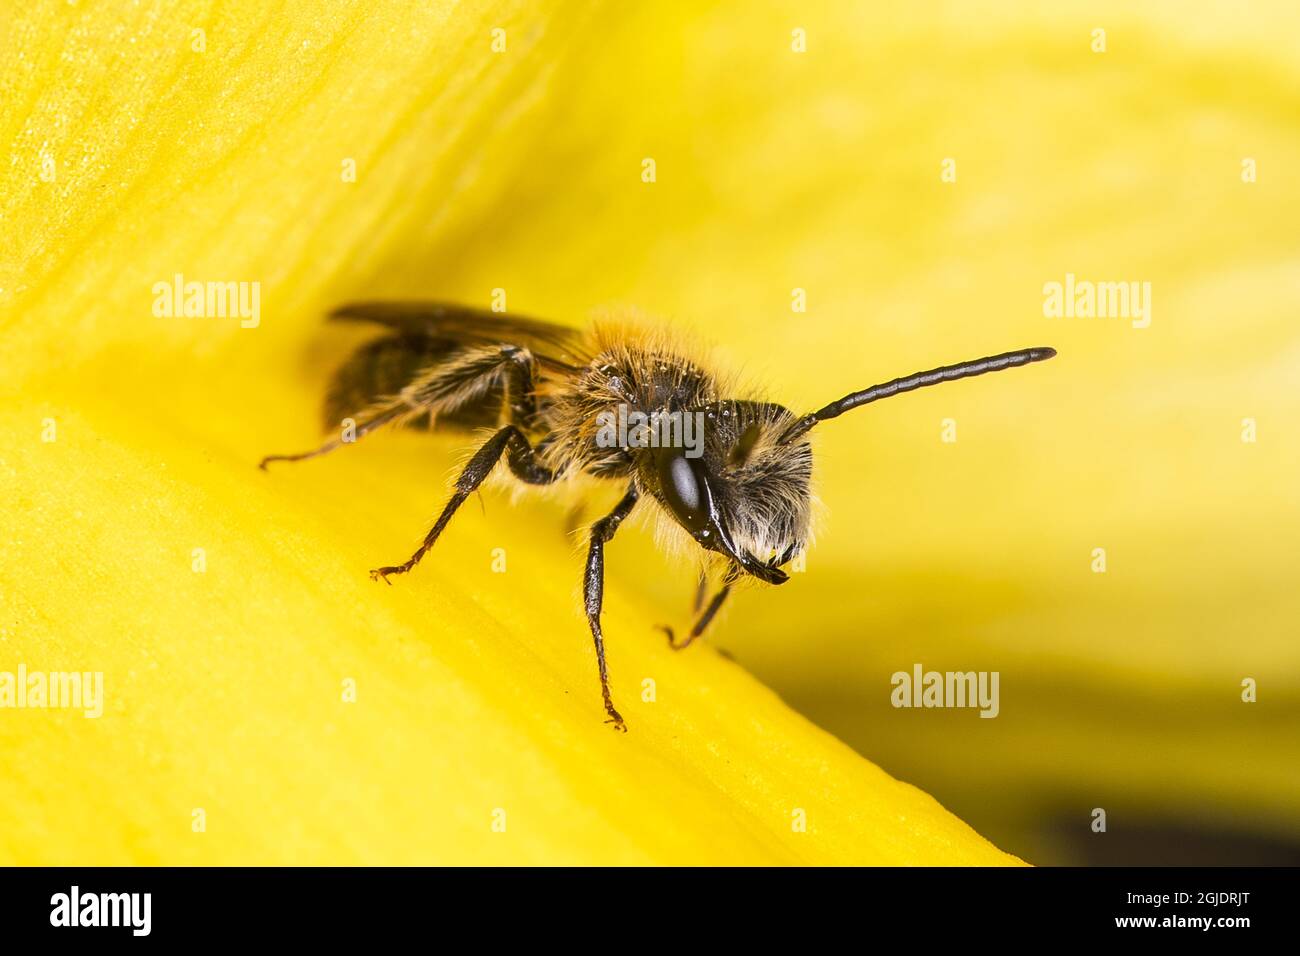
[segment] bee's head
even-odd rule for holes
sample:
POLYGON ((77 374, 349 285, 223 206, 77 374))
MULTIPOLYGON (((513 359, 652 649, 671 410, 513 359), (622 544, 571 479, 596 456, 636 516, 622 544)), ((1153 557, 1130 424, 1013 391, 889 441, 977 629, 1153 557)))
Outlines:
POLYGON ((673 519, 704 549, 725 556, 741 570, 770 584, 784 583, 789 577, 781 568, 807 547, 810 515, 811 448, 805 440, 781 444, 779 440, 797 418, 780 405, 739 401, 720 401, 688 414, 692 422, 683 422, 682 436, 692 440, 651 449, 642 472, 645 482, 673 519))

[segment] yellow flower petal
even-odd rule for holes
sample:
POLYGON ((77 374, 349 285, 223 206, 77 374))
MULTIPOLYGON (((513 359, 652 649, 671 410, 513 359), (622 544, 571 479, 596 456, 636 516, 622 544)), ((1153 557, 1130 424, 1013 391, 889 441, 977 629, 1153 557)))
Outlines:
MULTIPOLYGON (((382 436, 328 459, 263 475, 255 460, 308 440, 326 368, 343 344, 318 329, 322 310, 344 296, 421 292, 483 300, 494 286, 542 311, 651 290, 689 267, 666 246, 638 246, 688 200, 697 139, 662 139, 697 93, 671 62, 654 73, 629 67, 648 19, 697 55, 728 35, 688 6, 655 18, 581 3, 475 5, 290 3, 273 13, 253 3, 86 8, 53 3, 14 14, 0 98, 0 133, 12 146, 3 192, 8 255, 0 283, 7 359, 4 408, 0 669, 103 671, 106 699, 102 718, 40 708, 0 711, 0 861, 7 863, 1014 863, 923 793, 890 777, 793 712, 742 669, 711 652, 672 654, 652 626, 666 615, 635 544, 613 544, 606 623, 615 691, 632 731, 618 736, 602 724, 591 647, 575 596, 581 560, 562 534, 564 507, 553 502, 513 508, 497 493, 465 511, 418 573, 387 589, 367 580, 365 569, 406 554, 443 498, 456 444, 414 435, 382 436), (261 323, 155 318, 151 288, 179 273, 192 279, 261 282, 261 323), (660 192, 645 191, 638 175, 647 151, 660 156, 660 192), (507 573, 490 570, 494 548, 506 548, 507 573), (493 29, 506 30, 506 52, 490 52, 493 29)), ((806 628, 789 646, 792 662, 810 648, 806 628)))

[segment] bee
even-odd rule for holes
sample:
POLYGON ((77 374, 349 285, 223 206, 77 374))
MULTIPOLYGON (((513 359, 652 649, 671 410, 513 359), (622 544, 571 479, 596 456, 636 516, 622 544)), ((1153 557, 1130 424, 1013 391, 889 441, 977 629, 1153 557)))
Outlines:
MULTIPOLYGON (((323 408, 328 427, 352 418, 352 442, 382 427, 494 429, 461 470, 449 500, 413 554, 403 563, 371 570, 375 581, 410 572, 435 544, 458 509, 503 459, 512 477, 526 486, 546 486, 584 476, 623 484, 625 492, 613 509, 590 526, 583 582, 584 608, 594 643, 606 722, 627 731, 611 695, 601 620, 606 546, 626 519, 642 503, 657 509, 663 526, 697 547, 702 562, 694 625, 680 640, 666 627, 670 647, 683 649, 702 635, 737 582, 749 578, 777 586, 789 580, 784 567, 805 552, 810 532, 812 463, 809 430, 855 408, 916 389, 1045 360, 1057 354, 1049 347, 1022 349, 909 375, 856 391, 805 415, 757 398, 734 398, 725 381, 667 338, 624 328, 598 326, 588 332, 544 321, 445 303, 392 301, 350 303, 331 312, 331 319, 368 322, 387 331, 356 350, 335 374, 323 408), (692 442, 684 441, 690 422, 700 423, 692 442), (703 599, 710 579, 718 585, 707 604, 703 599), (613 425, 634 419, 639 423, 630 431, 613 425)), ((340 436, 306 453, 267 456, 259 465, 318 457, 346 443, 340 436)))

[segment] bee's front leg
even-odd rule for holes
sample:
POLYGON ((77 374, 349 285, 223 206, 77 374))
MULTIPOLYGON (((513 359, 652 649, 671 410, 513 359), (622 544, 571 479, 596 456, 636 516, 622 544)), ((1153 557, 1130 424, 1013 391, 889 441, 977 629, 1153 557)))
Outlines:
POLYGON ((733 579, 728 573, 727 579, 708 605, 688 634, 680 642, 671 628, 664 624, 659 624, 659 629, 668 635, 668 646, 674 650, 684 650, 694 643, 695 639, 705 632, 730 592, 733 579))

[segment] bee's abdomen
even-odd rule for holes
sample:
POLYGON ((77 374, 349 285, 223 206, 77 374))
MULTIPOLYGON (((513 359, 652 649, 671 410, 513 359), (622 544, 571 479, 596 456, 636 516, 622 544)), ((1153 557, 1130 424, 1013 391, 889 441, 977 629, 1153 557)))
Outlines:
MULTIPOLYGON (((463 346, 449 340, 428 337, 388 336, 359 347, 334 375, 323 408, 325 429, 335 429, 344 418, 353 417, 384 398, 396 395, 422 371, 445 362, 463 346)), ((498 385, 486 390, 475 402, 438 416, 439 426, 469 429, 493 426, 498 423, 503 402, 502 388, 498 385)), ((426 412, 407 421, 407 427, 428 428, 431 420, 426 412)))

